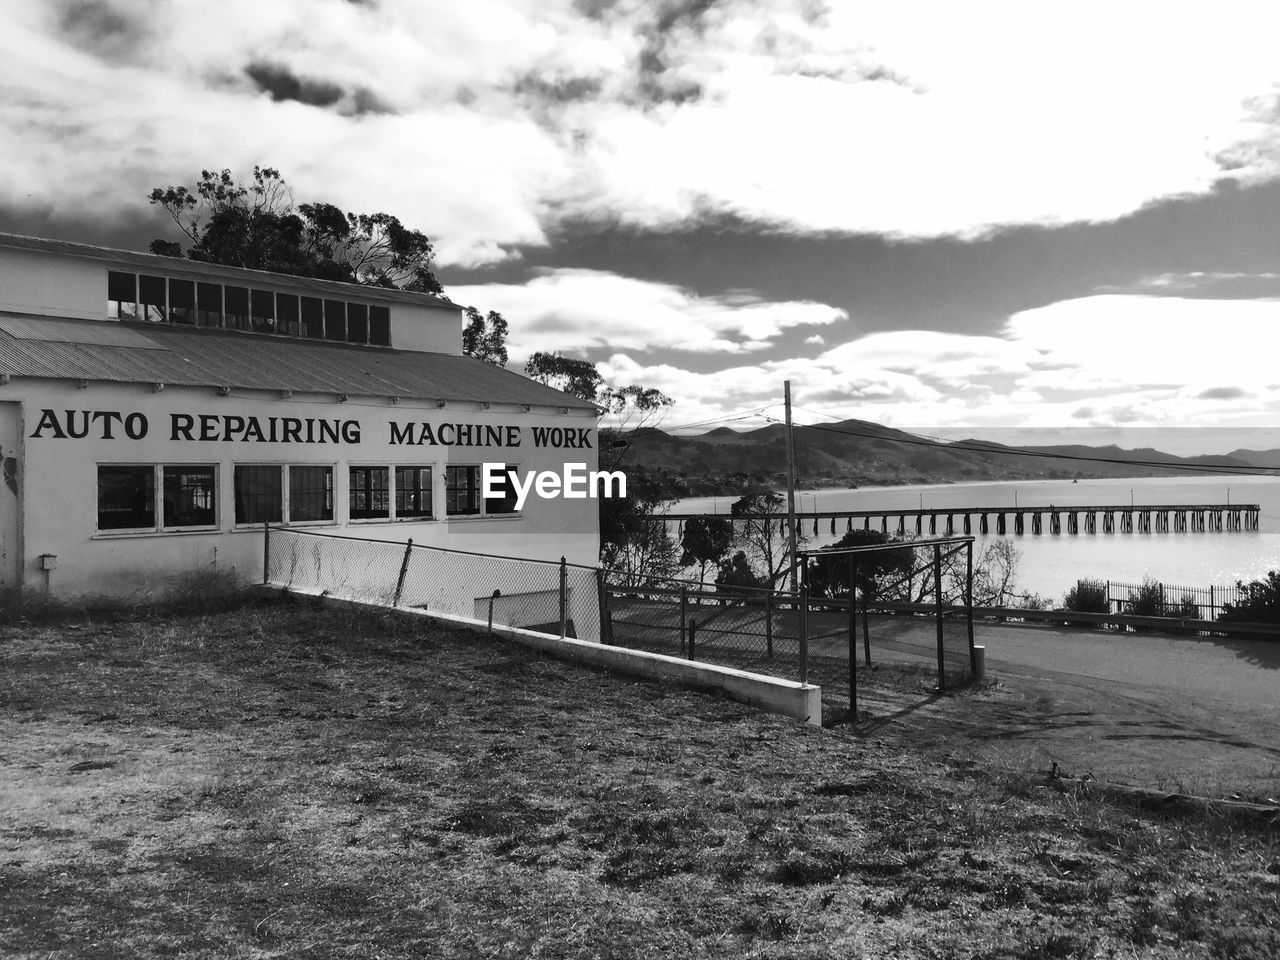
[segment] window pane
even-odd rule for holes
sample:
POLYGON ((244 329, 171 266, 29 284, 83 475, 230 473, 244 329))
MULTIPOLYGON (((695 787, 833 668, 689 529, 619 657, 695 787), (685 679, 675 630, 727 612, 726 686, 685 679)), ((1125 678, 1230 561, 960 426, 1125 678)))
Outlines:
POLYGON ((475 466, 447 466, 446 471, 446 506, 448 515, 479 514, 479 468, 475 466))
POLYGON ((297 295, 278 293, 276 297, 277 309, 277 332, 294 336, 298 336, 300 332, 299 319, 299 299, 297 295))
POLYGON ((347 341, 351 343, 364 344, 368 339, 367 307, 363 304, 349 303, 347 307, 347 341))
POLYGON ((388 493, 389 467, 360 467, 354 466, 350 468, 349 505, 349 515, 351 519, 382 519, 389 518, 389 497, 388 493))
POLYGON ((197 284, 198 303, 197 308, 197 322, 198 326, 218 328, 222 326, 222 288, 221 284, 201 282, 197 284))
POLYGON ((148 528, 153 529, 155 525, 154 490, 154 468, 150 466, 98 466, 98 529, 105 530, 148 528))
POLYGON ((396 512, 397 517, 432 517, 432 471, 430 467, 397 466, 395 482, 396 512))
POLYGON ((141 318, 149 322, 163 322, 165 318, 166 300, 166 283, 165 278, 155 276, 139 275, 139 297, 142 310, 141 318))
POLYGON ((224 290, 225 318, 225 328, 239 330, 249 330, 249 292, 247 288, 230 286, 226 286, 224 290))
POLYGON ((194 281, 169 278, 168 282, 169 290, 169 318, 170 322, 189 325, 195 323, 195 285, 194 281))
MULTIPOLYGON (((504 472, 500 482, 494 484, 502 492, 500 496, 487 498, 484 501, 486 514, 507 514, 516 512, 516 493, 509 472, 504 472)), ((505 470, 509 471, 516 468, 512 465, 505 465, 505 470)))
POLYGON ((280 522, 282 515, 282 494, 281 467, 277 465, 255 466, 236 466, 234 475, 235 519, 236 524, 260 524, 266 522, 280 522))
POLYGON ((389 309, 384 306, 369 306, 369 343, 377 345, 390 345, 390 334, 389 309))
POLYGON ((108 317, 115 319, 136 319, 138 315, 136 283, 136 274, 108 271, 108 317))
POLYGON ((251 306, 252 328, 255 332, 266 333, 274 333, 276 329, 275 296, 272 291, 253 289, 251 293, 251 306))
POLYGON ((332 468, 327 466, 295 466, 289 466, 289 482, 290 496, 289 521, 333 521, 333 487, 332 468))
POLYGON ((303 335, 312 338, 322 338, 324 333, 323 314, 323 305, 321 299, 303 296, 301 300, 301 308, 303 335))
POLYGON ((216 522, 216 497, 215 486, 216 468, 212 466, 163 466, 163 526, 170 527, 214 526, 216 522))
POLYGON ((324 339, 341 341, 345 338, 346 321, 345 310, 346 305, 344 301, 324 300, 324 307, 325 320, 324 325, 324 339))

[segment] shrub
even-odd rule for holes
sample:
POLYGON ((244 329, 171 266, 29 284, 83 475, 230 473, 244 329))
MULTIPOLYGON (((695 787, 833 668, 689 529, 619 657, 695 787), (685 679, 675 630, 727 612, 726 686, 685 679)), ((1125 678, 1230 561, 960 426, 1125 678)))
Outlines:
POLYGON ((1201 619, 1201 614, 1200 608, 1194 597, 1185 594, 1178 603, 1170 607, 1167 615, 1185 619, 1201 619))
POLYGON ((1256 580, 1247 584, 1237 581, 1237 587, 1240 592, 1239 602, 1225 604, 1219 620, 1229 622, 1280 623, 1280 571, 1272 570, 1261 580, 1256 580))
POLYGON ((1136 592, 1130 591, 1128 599, 1126 613, 1138 616, 1167 616, 1164 588, 1163 584, 1150 578, 1144 578, 1143 582, 1136 592))
POLYGON ((1109 607, 1106 584, 1101 581, 1089 579, 1081 579, 1066 595, 1064 599, 1064 606, 1067 610, 1078 612, 1104 613, 1109 612, 1109 607))

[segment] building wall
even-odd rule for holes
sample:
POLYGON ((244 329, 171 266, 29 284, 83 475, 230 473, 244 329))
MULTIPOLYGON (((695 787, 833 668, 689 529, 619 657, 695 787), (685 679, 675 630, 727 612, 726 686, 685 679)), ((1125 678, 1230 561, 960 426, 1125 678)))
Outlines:
MULTIPOLYGON (((255 271, 239 271, 222 276, 203 271, 184 269, 184 261, 156 256, 153 263, 143 267, 135 262, 110 263, 104 260, 55 255, 0 246, 0 311, 69 318, 107 320, 107 275, 110 270, 229 284, 311 296, 324 296, 287 276, 255 271)), ((343 284, 326 295, 389 305, 391 318, 391 346, 397 349, 456 354, 462 353, 462 331, 461 310, 443 303, 436 303, 424 296, 421 304, 378 299, 377 288, 343 284)))
POLYGON ((0 497, 20 496, 18 555, 11 560, 24 585, 63 596, 101 593, 124 594, 155 589, 177 574, 230 568, 251 581, 262 576, 262 528, 236 528, 232 469, 237 464, 310 464, 333 466, 335 522, 296 526, 361 538, 415 543, 479 552, 595 565, 598 555, 598 505, 594 500, 541 499, 532 494, 520 516, 445 519, 445 466, 502 461, 525 471, 562 471, 565 463, 583 463, 588 471, 597 465, 595 418, 588 412, 526 412, 520 406, 436 405, 356 399, 339 404, 332 395, 282 398, 270 391, 220 397, 214 389, 169 387, 157 393, 150 386, 15 379, 0 387, 0 415, 11 420, 10 435, 22 437, 17 454, 17 492, 0 484, 0 497), (217 516, 215 529, 197 532, 116 533, 98 530, 98 465, 215 464, 217 516), (431 466, 436 520, 348 520, 350 465, 431 466), (270 442, 271 417, 281 432, 285 418, 341 421, 340 440, 270 442), (471 445, 441 443, 458 432, 446 424, 502 427, 502 439, 517 441, 511 446, 483 446, 493 435, 473 430, 471 445), (263 438, 237 424, 256 417, 263 438), (43 571, 40 555, 56 555, 56 568, 43 571), (587 447, 565 445, 571 440, 586 442, 587 447))

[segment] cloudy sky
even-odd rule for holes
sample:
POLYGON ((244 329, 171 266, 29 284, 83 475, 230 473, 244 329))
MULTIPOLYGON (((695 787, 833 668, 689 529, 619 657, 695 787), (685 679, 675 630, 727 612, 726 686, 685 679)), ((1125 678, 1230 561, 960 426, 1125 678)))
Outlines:
POLYGON ((438 275, 455 301, 501 311, 510 322, 513 366, 539 348, 589 358, 616 384, 656 385, 678 400, 668 426, 728 420, 757 410, 776 417, 784 379, 792 379, 801 422, 851 416, 943 435, 1009 436, 1011 428, 1074 428, 1077 437, 1138 441, 1147 428, 1214 428, 1186 433, 1207 449, 1280 444, 1280 357, 1280 10, 1267 3, 861 3, 814 0, 220 0, 6 0, 0 60, 0 230, 142 249, 153 236, 177 237, 144 199, 152 186, 192 182, 200 168, 279 167, 300 201, 324 199, 360 212, 388 211, 434 238, 438 275))

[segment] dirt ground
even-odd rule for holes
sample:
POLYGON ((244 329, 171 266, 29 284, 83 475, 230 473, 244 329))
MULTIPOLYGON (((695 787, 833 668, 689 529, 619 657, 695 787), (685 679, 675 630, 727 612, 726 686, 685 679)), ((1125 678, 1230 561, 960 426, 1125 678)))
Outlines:
MULTIPOLYGON (((1269 828, 1226 818, 1151 813, 1078 790, 1060 793, 1038 777, 1004 775, 957 754, 943 735, 926 752, 904 747, 887 713, 856 734, 795 723, 703 694, 589 671, 486 638, 388 615, 359 615, 296 603, 256 606, 212 616, 0 628, 0 955, 17 960, 136 957, 341 958, 791 958, 1185 958, 1271 960, 1280 953, 1280 838, 1269 828)), ((906 717, 927 717, 937 728, 1007 694, 997 687, 917 705, 906 717)))

